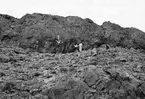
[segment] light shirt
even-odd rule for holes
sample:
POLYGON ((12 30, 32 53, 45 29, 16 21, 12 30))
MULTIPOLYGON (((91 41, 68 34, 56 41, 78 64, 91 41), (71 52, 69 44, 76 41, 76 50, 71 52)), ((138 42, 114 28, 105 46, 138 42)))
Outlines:
POLYGON ((80 43, 79 46, 79 50, 81 53, 82 49, 82 45, 84 44, 80 43))

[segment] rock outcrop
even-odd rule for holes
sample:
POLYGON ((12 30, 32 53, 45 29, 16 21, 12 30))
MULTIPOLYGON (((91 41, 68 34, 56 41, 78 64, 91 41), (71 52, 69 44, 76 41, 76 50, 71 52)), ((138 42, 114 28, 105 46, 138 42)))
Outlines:
POLYGON ((145 49, 144 47, 144 43, 143 43, 145 39, 145 33, 135 28, 124 28, 116 24, 109 22, 104 22, 102 26, 105 32, 105 36, 104 36, 106 40, 106 44, 107 43, 114 46, 118 46, 130 48, 133 47, 131 48, 136 48, 145 49))
POLYGON ((51 15, 36 13, 32 13, 34 14, 27 14, 22 17, 22 18, 18 19, 8 15, 0 15, 0 40, 9 44, 14 44, 25 49, 29 49, 32 51, 44 52, 57 53, 64 53, 73 52, 77 49, 73 45, 78 44, 81 42, 83 43, 83 49, 86 50, 94 47, 98 47, 102 45, 103 44, 109 44, 109 45, 114 47, 119 46, 130 48, 145 49, 144 45, 145 45, 144 41, 145 35, 145 33, 137 29, 133 28, 124 28, 116 24, 109 22, 105 22, 100 26, 95 23, 90 19, 89 18, 83 19, 79 17, 75 16, 70 16, 66 17, 51 15), (58 38, 57 37, 59 36, 60 43, 57 43, 58 38))

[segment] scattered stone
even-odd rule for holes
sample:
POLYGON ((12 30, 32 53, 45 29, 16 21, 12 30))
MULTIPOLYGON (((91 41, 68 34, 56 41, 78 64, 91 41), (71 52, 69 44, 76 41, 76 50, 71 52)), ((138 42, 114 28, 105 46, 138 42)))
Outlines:
POLYGON ((91 87, 92 86, 97 83, 97 80, 99 80, 99 76, 96 74, 95 73, 93 70, 87 70, 89 71, 85 71, 84 74, 84 80, 87 84, 87 85, 91 87))

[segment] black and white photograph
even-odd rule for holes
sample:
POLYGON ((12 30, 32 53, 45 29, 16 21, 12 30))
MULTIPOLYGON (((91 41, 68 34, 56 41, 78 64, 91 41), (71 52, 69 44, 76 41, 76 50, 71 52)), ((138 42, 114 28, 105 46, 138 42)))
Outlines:
POLYGON ((145 0, 1 0, 0 5, 0 99, 145 99, 145 0))

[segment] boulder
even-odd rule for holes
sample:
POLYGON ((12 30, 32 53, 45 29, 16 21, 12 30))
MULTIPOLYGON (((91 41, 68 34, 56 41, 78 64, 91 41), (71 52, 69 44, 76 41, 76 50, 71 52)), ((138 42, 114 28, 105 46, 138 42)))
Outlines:
POLYGON ((84 99, 84 94, 82 93, 84 93, 86 89, 85 88, 79 81, 76 81, 72 79, 70 80, 69 80, 65 82, 60 82, 54 87, 46 91, 45 94, 47 94, 47 96, 51 99, 84 99))
POLYGON ((85 81, 87 85, 91 87, 92 86, 96 84, 96 83, 99 79, 99 75, 98 75, 91 69, 89 70, 87 70, 84 75, 84 83, 85 81))

